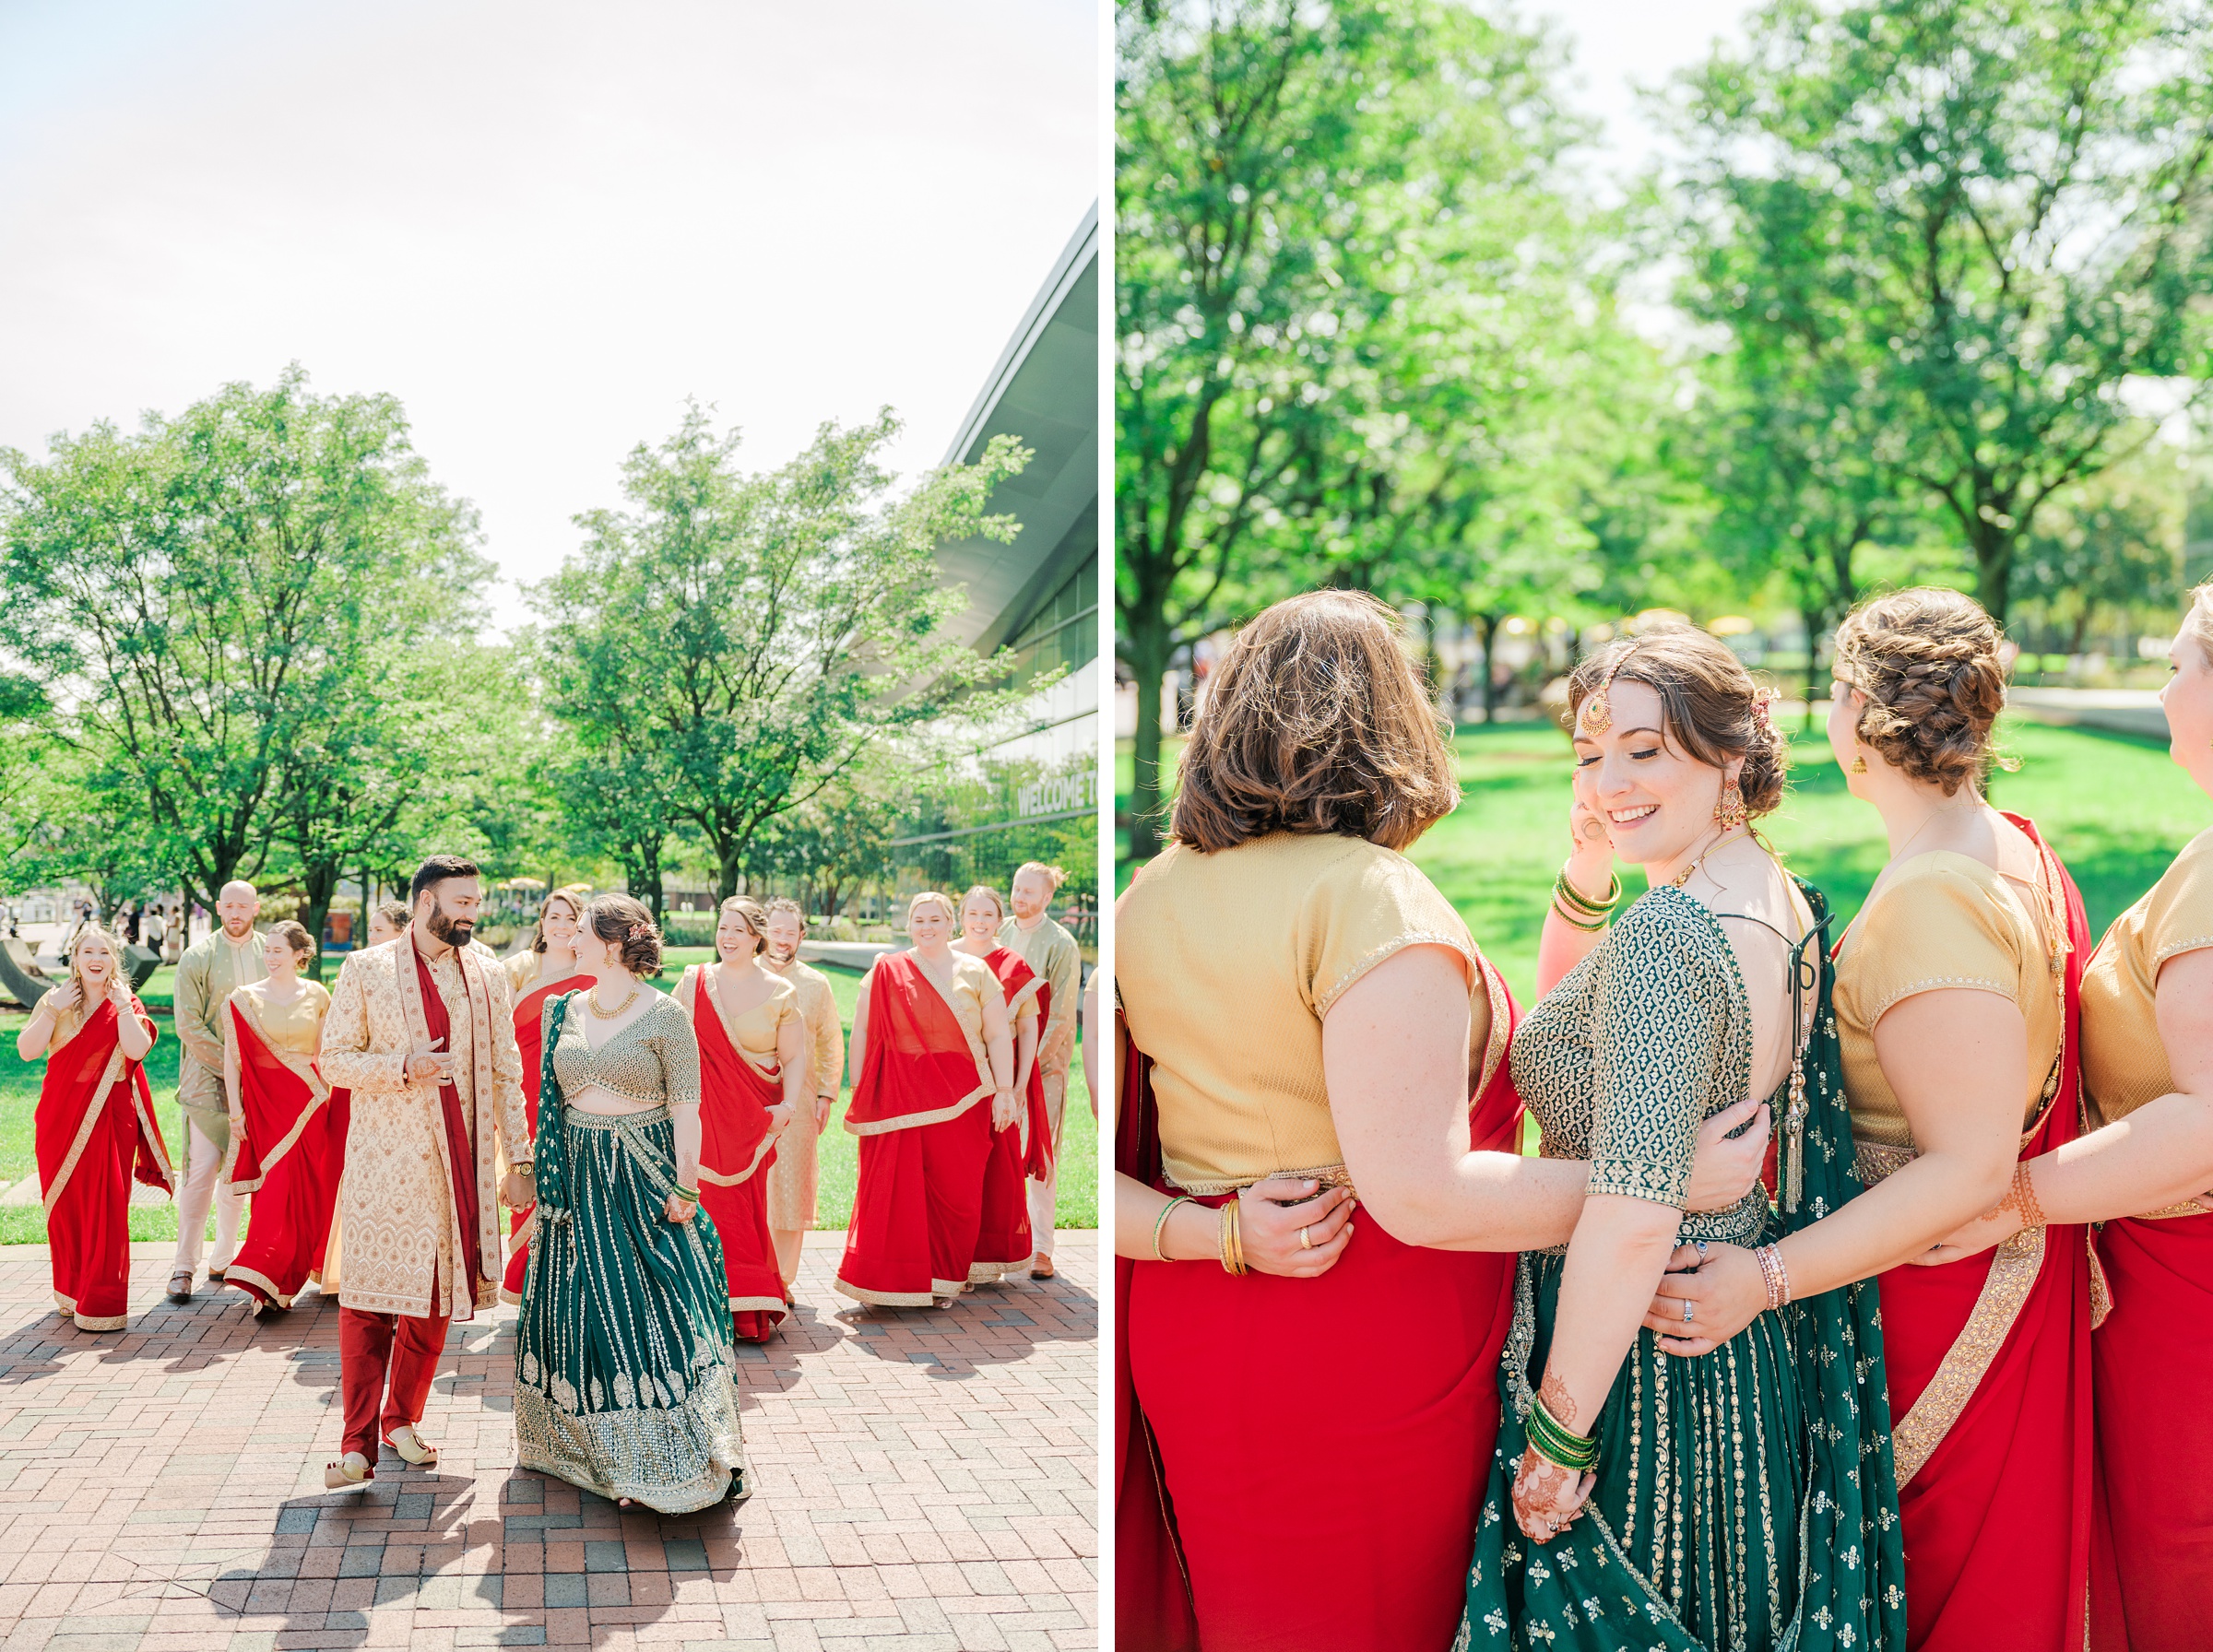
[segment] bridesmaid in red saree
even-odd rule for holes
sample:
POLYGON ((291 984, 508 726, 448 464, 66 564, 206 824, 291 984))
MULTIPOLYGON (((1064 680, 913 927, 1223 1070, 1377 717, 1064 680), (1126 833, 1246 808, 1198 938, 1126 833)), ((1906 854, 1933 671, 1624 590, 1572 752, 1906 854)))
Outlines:
POLYGON ((176 1178, 157 1124, 142 1062, 157 1035, 153 1022, 119 976, 120 947, 99 926, 88 923, 71 941, 68 979, 45 994, 18 1038, 23 1059, 48 1058, 33 1122, 57 1312, 72 1316, 78 1328, 91 1331, 120 1330, 125 1326, 129 1268, 128 1206, 133 1180, 175 1193, 176 1178))
POLYGON ((999 981, 1014 1031, 1015 1088, 1024 1103, 1014 1125, 995 1131, 982 1186, 983 1214, 976 1257, 969 1273, 970 1284, 994 1281, 1027 1268, 1033 1250, 1025 1179, 1045 1179, 1051 1162, 1051 1138, 1041 1068, 1035 1058, 1040 1031, 1049 1019, 1050 985, 1016 951, 999 943, 998 934, 1005 920, 1004 905, 995 890, 978 884, 964 895, 961 908, 962 938, 952 944, 954 950, 981 960, 999 981))
MULTIPOLYGON (((1221 665, 1184 758, 1168 849, 1141 870, 1116 907, 1125 1061, 1114 1205, 1129 1391, 1118 1394, 1117 1601, 1170 1646, 1189 1646, 1191 1622, 1207 1652, 1394 1652, 1451 1644, 1498 1423, 1497 1374, 1519 1250, 1566 1242, 1583 1203, 1589 1163, 1518 1155, 1521 1109, 1504 1062, 1516 1010, 1455 910, 1400 852, 1459 803, 1452 759, 1388 608, 1366 595, 1331 591, 1280 602, 1247 626, 1221 665)), ((1690 1199, 1701 1210, 1734 1204, 1757 1178, 1766 1131, 1712 1145, 1760 1110, 1744 1103, 1710 1123, 1690 1199)))
POLYGON ((767 1174, 780 1133, 812 1104, 808 1093, 805 1034, 797 984, 766 969, 761 962, 766 929, 765 909, 745 896, 723 902, 716 927, 717 964, 688 967, 673 996, 693 1023, 701 1056, 703 1142, 700 1173, 701 1200, 721 1238, 735 1337, 740 1341, 765 1342, 790 1314, 766 1213, 767 1174))
MULTIPOLYGON (((573 945, 581 920, 581 897, 569 890, 555 890, 542 900, 530 948, 503 962, 515 998, 514 1023, 521 1063, 526 1112, 535 1140, 543 1058, 543 1023, 546 1007, 555 997, 590 986, 592 978, 575 969, 573 945)), ((536 1206, 527 1206, 511 1212, 511 1242, 501 1291, 502 1301, 519 1305, 536 1206)))
MULTIPOLYGON (((2192 839, 2152 889, 2116 919, 2089 961, 2082 982, 2082 1073, 2089 1133, 2029 1162, 2026 1198, 1966 1226, 1934 1260, 1973 1256, 2016 1237, 2026 1204, 2053 1224, 2096 1222, 2104 1291, 2094 1289, 2091 1355, 2096 1465, 2090 1563, 2091 1652, 2191 1652, 2213 1645, 2213 1410, 2145 1402, 2177 1374, 2213 1370, 2213 831, 2192 839), (2145 1466, 2158 1465, 2157 1494, 2146 1495, 2145 1466)), ((2213 796, 2213 587, 2199 587, 2170 650, 2173 675, 2162 694, 2173 761, 2213 796)))
POLYGON ((929 890, 912 897, 906 921, 912 950, 879 957, 863 981, 852 1033, 852 1065, 857 1076, 844 1127, 858 1138, 859 1180, 845 1254, 834 1284, 838 1292, 866 1305, 948 1306, 966 1286, 981 1229, 983 1184, 993 1132, 1015 1123, 1018 1103, 1012 1085, 1012 1042, 999 981, 981 962, 950 947, 957 920, 950 897, 929 890))
MULTIPOLYGON (((1971 600, 1954 591, 1908 590, 1863 605, 1839 628, 1829 737, 1852 791, 1880 812, 1893 854, 1837 948, 1836 1009, 1863 1195, 1780 1243, 1791 1296, 1806 1297, 1870 1276, 1878 1279, 1907 1572, 1908 1646, 1914 1652, 2077 1647, 2084 1636, 2091 1528, 2090 1290, 2087 1228, 2048 1220, 2036 1204, 2025 1162, 2079 1134, 2079 992, 2090 943, 2081 898, 2065 867, 2027 820, 1991 808, 1982 793, 2006 684, 1996 624, 1971 600), (1999 1249, 1963 1261, 1935 1246, 1994 1205, 2029 1218, 1999 1249)), ((1705 1259, 1679 1250, 1646 1322, 1659 1333, 1681 1332, 1687 1302, 1699 1335, 1663 1339, 1671 1352, 1699 1355, 1748 1323, 1768 1301, 1757 1262, 1740 1249, 1715 1246, 1705 1259)))
POLYGON ((333 1138, 334 1106, 346 1097, 325 1083, 315 1065, 329 995, 319 984, 299 978, 314 943, 302 925, 286 920, 269 929, 265 950, 266 979, 232 992, 225 1009, 226 1080, 235 1150, 226 1175, 239 1193, 254 1196, 249 1232, 223 1281, 248 1293, 257 1318, 271 1308, 290 1309, 299 1291, 320 1266, 335 1206, 343 1155, 343 1138, 333 1138))

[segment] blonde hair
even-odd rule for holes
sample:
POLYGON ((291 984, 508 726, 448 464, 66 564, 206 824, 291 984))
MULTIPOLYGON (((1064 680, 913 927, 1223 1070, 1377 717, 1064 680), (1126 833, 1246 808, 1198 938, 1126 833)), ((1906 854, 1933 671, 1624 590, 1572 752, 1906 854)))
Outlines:
POLYGON ((1241 631, 1220 666, 1184 755, 1170 822, 1173 837, 1202 852, 1214 852, 1273 832, 1348 835, 1402 851, 1458 805, 1461 792, 1440 718, 1401 644, 1398 617, 1368 594, 1326 589, 1289 598, 1267 608, 1241 631))
POLYGON ((1057 891, 1066 879, 1067 874, 1061 867, 1033 860, 1024 863, 1017 868, 1011 882, 1027 875, 1035 874, 1046 879, 1052 890, 1057 891))
MULTIPOLYGON (((969 888, 964 893, 960 903, 963 908, 978 894, 988 898, 1003 923, 1007 911, 1006 904, 997 891, 989 886, 978 884, 969 888)), ((1035 867, 1036 863, 1031 863, 1023 869, 1026 870, 1035 867)))
POLYGON ((935 890, 924 890, 911 897, 907 911, 907 921, 911 922, 917 911, 926 903, 934 902, 943 907, 950 921, 957 926, 959 920, 957 906, 946 893, 935 890))
POLYGON ((1866 701, 1852 733, 1909 777, 1937 785, 1948 797, 1969 784, 1980 792, 1992 766, 2006 766, 1991 740, 1994 722, 2006 704, 2006 671, 1998 655, 2001 631, 1993 617, 1970 597, 1953 590, 1921 586, 1876 598, 1856 608, 1839 627, 1834 668, 1838 680, 1864 694, 1866 701))
POLYGON ((2181 627, 2183 632, 2198 645, 2204 663, 2213 668, 2213 581, 2197 586, 2189 593, 2190 602, 2181 627))
POLYGON ((735 895, 723 901, 719 905, 718 914, 728 914, 739 917, 744 924, 748 932, 755 940, 754 953, 756 957, 764 950, 766 944, 766 913, 761 904, 749 896, 735 895))

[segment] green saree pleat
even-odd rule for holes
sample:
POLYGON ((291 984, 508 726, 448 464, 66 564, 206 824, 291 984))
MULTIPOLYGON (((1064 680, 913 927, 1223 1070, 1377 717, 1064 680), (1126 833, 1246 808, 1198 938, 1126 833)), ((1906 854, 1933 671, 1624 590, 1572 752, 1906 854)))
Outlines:
MULTIPOLYGON (((1764 1314, 1722 1346, 1694 1359, 1664 1354, 1651 1331, 1640 1328, 1593 1428, 1601 1453, 1588 1512, 1545 1545, 1532 1544, 1513 1522, 1509 1486, 1528 1443, 1525 1422, 1552 1339, 1563 1257, 1528 1253, 1518 1261, 1515 1318, 1501 1362, 1502 1422, 1478 1529, 1455 1652, 1495 1646, 1564 1652, 1875 1652, 1905 1647, 1904 1578, 1876 1286, 1866 1281, 1764 1314)), ((1796 1210, 1757 1208, 1731 1242, 1754 1246, 1819 1219, 1858 1193, 1831 999, 1833 971, 1819 950, 1817 927, 1802 951, 1805 981, 1818 995, 1804 1064, 1803 1192, 1796 1210)), ((1788 1084, 1772 1098, 1778 1137, 1784 1136, 1788 1084)), ((1818 925, 1828 916, 1825 898, 1800 881, 1818 925)))
POLYGON ((611 1499, 626 1497, 665 1513, 687 1513, 747 1492, 734 1353, 720 1240, 704 1210, 681 1225, 666 1221, 663 1208, 676 1182, 672 1123, 666 1108, 613 1117, 565 1108, 551 1064, 566 999, 548 1006, 537 1158, 538 1205, 518 1316, 515 1417, 520 1466, 557 1477, 611 1499))

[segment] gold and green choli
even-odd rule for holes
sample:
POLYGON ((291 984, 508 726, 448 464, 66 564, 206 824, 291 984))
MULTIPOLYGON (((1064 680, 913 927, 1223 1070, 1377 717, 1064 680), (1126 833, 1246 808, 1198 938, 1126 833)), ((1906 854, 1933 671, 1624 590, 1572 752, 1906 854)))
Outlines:
MULTIPOLYGON (((1759 1316, 1723 1345, 1696 1359, 1670 1356, 1640 1328, 1592 1428, 1601 1450, 1589 1513, 1545 1546, 1530 1545, 1513 1523, 1509 1487, 1528 1441, 1525 1420, 1548 1356, 1567 1246, 1520 1258, 1514 1318, 1501 1365, 1502 1420, 1456 1648, 1544 1646, 1550 1652, 1615 1652, 1625 1646, 1698 1652, 1903 1646, 1903 1568, 1890 1468, 1876 1288, 1858 1285, 1759 1316)), ((1550 1157, 1591 1160, 1589 1190, 1683 1209, 1702 1122, 1747 1096, 1754 1054, 1750 1008, 1735 955, 1713 911, 1665 885, 1646 893, 1521 1023, 1511 1045, 1511 1072, 1550 1157)), ((1795 1211, 1777 1212, 1759 1186, 1725 1211, 1681 1215, 1676 1240, 1757 1245, 1832 1210, 1857 1192, 1827 965, 1817 926, 1793 952, 1811 1030, 1801 1060, 1803 1190, 1795 1211)), ((1788 1078, 1770 1099, 1780 1138, 1793 1087, 1788 1078)), ((1818 891, 1800 883, 1818 926, 1827 913, 1818 891)))
POLYGON ((625 1496, 668 1515, 700 1509, 747 1488, 724 1259, 719 1236, 704 1209, 681 1224, 667 1221, 664 1207, 677 1184, 671 1107, 699 1103, 699 1056, 691 1021, 664 996, 609 1036, 592 1023, 579 991, 548 1004, 536 1157, 538 1208, 517 1320, 515 1418, 520 1464, 613 1499, 625 1496), (589 1083, 645 1104, 644 1110, 611 1115, 581 1112, 564 1099, 589 1083))

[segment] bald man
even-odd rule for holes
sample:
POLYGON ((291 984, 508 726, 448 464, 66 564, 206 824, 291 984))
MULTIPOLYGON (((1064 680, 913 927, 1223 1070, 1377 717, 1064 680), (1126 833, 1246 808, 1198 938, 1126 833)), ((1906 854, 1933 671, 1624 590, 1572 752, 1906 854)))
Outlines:
POLYGON ((230 1148, 229 1106, 223 1085, 224 1037, 221 1016, 231 994, 239 986, 266 979, 265 936, 254 926, 261 903, 253 885, 234 879, 220 890, 216 907, 219 927, 184 950, 179 961, 173 997, 175 1027, 181 1046, 178 1100, 185 1117, 185 1174, 177 1197, 180 1233, 169 1290, 171 1301, 188 1301, 194 1291, 211 1201, 217 1211, 217 1238, 209 1262, 209 1279, 220 1280, 235 1252, 243 1198, 219 1174, 230 1148))

